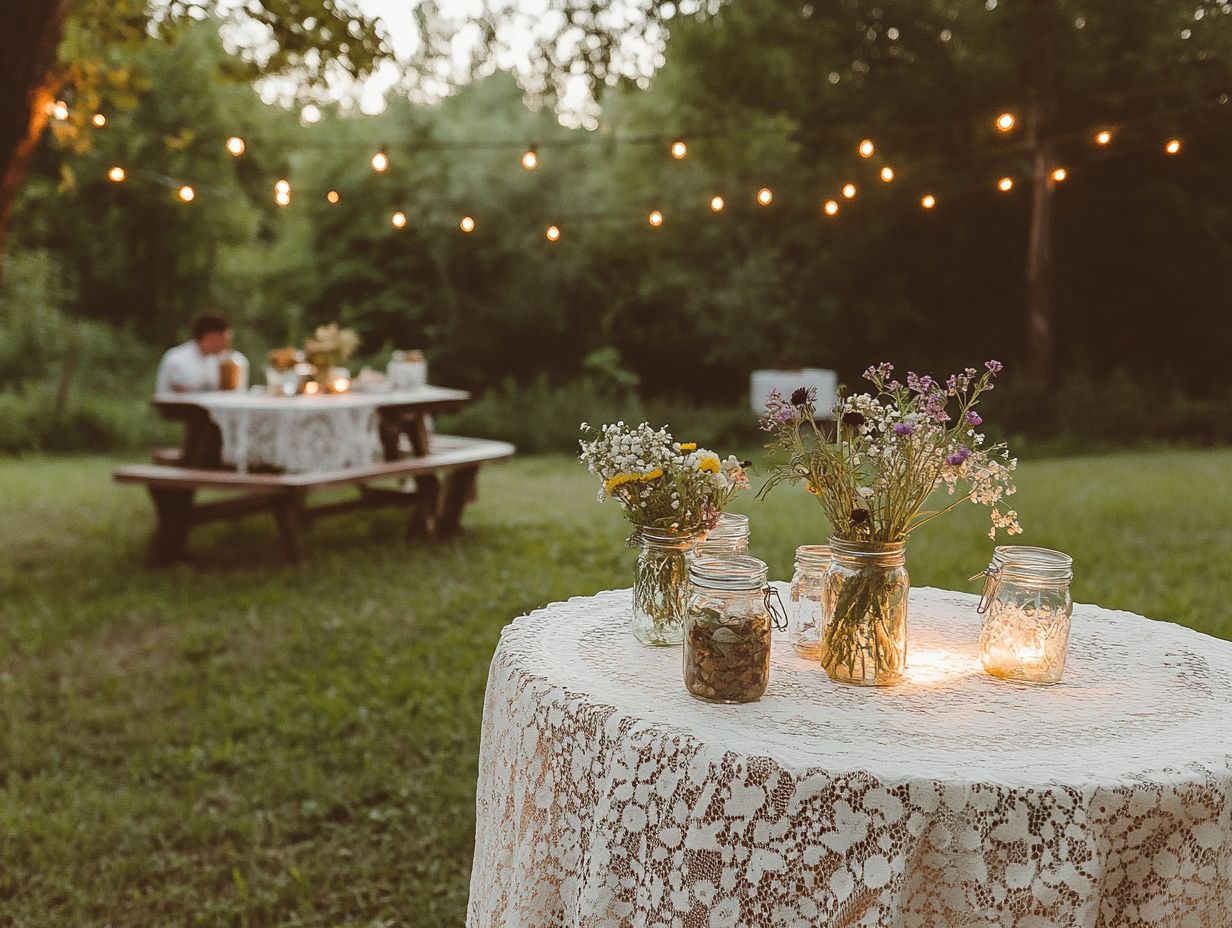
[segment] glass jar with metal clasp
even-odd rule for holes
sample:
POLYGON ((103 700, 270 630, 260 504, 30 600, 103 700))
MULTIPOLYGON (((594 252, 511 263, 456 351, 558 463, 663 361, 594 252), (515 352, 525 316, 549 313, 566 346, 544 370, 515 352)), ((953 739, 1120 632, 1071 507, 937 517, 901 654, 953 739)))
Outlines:
POLYGON ((1060 682, 1065 668, 1072 613, 1072 557, 1059 551, 1029 546, 999 546, 995 550, 989 566, 984 573, 985 585, 978 609, 985 619, 980 636, 980 653, 983 666, 989 674, 1000 678, 1029 684, 1048 685, 1060 682))
POLYGON ((786 619, 777 592, 767 584, 767 565, 754 557, 739 556, 726 558, 696 558, 690 564, 691 595, 685 622, 683 657, 683 675, 686 688, 694 697, 715 702, 740 703, 755 701, 765 693, 769 680, 772 629, 786 629, 786 619))

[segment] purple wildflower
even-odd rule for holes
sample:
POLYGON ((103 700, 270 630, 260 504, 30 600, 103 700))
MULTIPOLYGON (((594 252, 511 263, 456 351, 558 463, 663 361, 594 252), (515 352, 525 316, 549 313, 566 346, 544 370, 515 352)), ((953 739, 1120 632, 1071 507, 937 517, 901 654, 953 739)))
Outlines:
POLYGON ((942 423, 949 421, 950 416, 946 410, 947 397, 945 393, 937 391, 928 394, 924 399, 919 408, 922 413, 934 421, 942 423))
POLYGON ((912 372, 908 372, 907 379, 907 386, 909 390, 918 393, 922 395, 928 392, 933 384, 933 378, 928 375, 920 376, 912 372))
POLYGON ((869 380, 873 382, 884 381, 893 372, 894 366, 888 362, 881 362, 880 364, 867 368, 863 375, 865 379, 869 380))
POLYGON ((957 451, 950 455, 946 459, 946 464, 953 466, 959 466, 965 462, 970 456, 972 452, 968 449, 964 447, 960 447, 957 451))
POLYGON ((971 410, 967 413, 966 418, 967 422, 972 426, 980 426, 983 421, 981 416, 975 410, 971 410))
POLYGON ((990 360, 985 363, 985 367, 993 374, 1000 372, 1004 366, 1000 361, 994 360, 990 360))
POLYGON ((899 436, 908 436, 914 433, 916 428, 914 424, 901 422, 893 425, 893 433, 899 436))

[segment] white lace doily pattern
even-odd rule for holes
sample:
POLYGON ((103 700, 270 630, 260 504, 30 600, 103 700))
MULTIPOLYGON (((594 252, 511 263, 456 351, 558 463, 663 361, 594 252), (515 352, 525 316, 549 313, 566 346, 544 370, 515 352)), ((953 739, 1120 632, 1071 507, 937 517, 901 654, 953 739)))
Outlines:
POLYGON ((1226 928, 1232 924, 1232 645, 1173 625, 1091 606, 1076 606, 1065 681, 1057 687, 1037 688, 995 680, 979 670, 976 596, 925 589, 910 594, 909 682, 886 691, 830 684, 817 664, 798 658, 782 634, 774 642, 770 688, 761 702, 739 706, 712 705, 690 698, 681 685, 681 650, 642 648, 627 629, 631 595, 627 589, 555 604, 507 626, 489 671, 478 783, 476 847, 468 916, 469 928, 668 928, 857 928, 1226 928))

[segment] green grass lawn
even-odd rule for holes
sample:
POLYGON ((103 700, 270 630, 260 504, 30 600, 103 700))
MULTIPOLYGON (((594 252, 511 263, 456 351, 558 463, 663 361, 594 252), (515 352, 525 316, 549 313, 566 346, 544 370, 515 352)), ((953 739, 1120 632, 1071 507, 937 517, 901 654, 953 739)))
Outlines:
MULTIPOLYGON (((465 536, 439 545, 406 546, 395 512, 325 521, 314 530, 307 564, 283 567, 270 520, 261 517, 197 532, 190 544, 198 563, 156 573, 141 566, 152 514, 142 492, 109 483, 110 459, 83 457, 0 462, 0 926, 274 925, 457 926, 463 921, 473 839, 473 798, 483 686, 499 631, 511 618, 553 600, 627 584, 632 562, 616 507, 594 504, 594 484, 578 463, 562 458, 525 458, 485 471, 465 536)), ((1026 463, 1015 503, 1027 530, 1021 542, 1062 548, 1076 555, 1075 598, 1135 611, 1232 638, 1232 493, 1232 451, 1135 454, 1026 463)), ((914 584, 966 589, 991 554, 984 512, 971 507, 930 525, 911 542, 909 564, 914 584)), ((748 499, 739 508, 753 515, 753 549, 786 578, 794 546, 826 537, 818 506, 800 490, 785 488, 764 505, 748 499)))

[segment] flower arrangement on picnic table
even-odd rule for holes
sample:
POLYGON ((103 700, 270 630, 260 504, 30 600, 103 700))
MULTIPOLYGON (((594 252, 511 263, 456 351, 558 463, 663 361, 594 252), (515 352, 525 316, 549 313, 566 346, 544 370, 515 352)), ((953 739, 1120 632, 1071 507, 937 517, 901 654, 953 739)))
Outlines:
POLYGON ((582 438, 580 459, 602 482, 598 500, 616 499, 635 530, 628 543, 642 546, 635 574, 632 628, 639 641, 653 645, 680 644, 688 601, 687 554, 717 522, 736 492, 749 486, 744 465, 732 455, 723 461, 719 455, 693 443, 676 441, 666 428, 655 429, 644 422, 633 428, 622 421, 596 429, 583 422, 580 430, 591 438, 582 438))
POLYGON ((827 622, 822 635, 820 660, 828 675, 836 681, 859 685, 893 685, 901 680, 906 663, 906 631, 909 578, 905 567, 906 543, 913 530, 968 501, 990 507, 993 539, 1000 528, 1012 535, 1021 532, 1016 512, 1004 504, 1015 492, 1012 476, 1017 464, 1004 444, 986 446, 978 404, 1004 366, 988 360, 982 373, 971 367, 942 381, 908 372, 905 384, 893 378, 893 366, 887 362, 868 368, 864 374, 874 391, 838 398, 833 435, 817 424, 816 392, 799 388, 788 398, 772 393, 760 426, 774 437, 768 446, 778 459, 760 496, 784 482, 802 483, 819 501, 833 529, 831 566, 826 575, 827 622), (954 500, 930 508, 930 501, 941 488, 954 500))
POLYGON ((312 338, 307 340, 304 351, 307 361, 316 367, 316 378, 322 392, 332 392, 334 383, 333 370, 351 356, 360 344, 360 338, 353 329, 340 327, 336 321, 316 328, 312 338))

